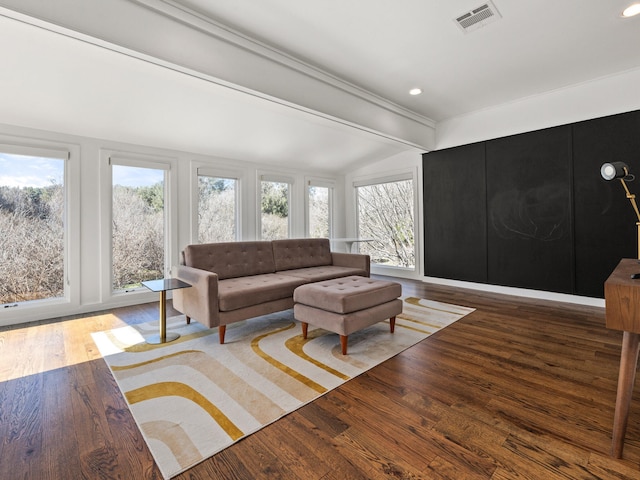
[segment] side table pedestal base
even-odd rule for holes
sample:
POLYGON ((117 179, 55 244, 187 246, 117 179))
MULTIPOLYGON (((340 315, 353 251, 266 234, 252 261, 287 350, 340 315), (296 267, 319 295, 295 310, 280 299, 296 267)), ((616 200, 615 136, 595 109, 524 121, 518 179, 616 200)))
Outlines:
POLYGON ((149 336, 145 338, 146 343, 151 344, 161 344, 171 342, 181 337, 179 333, 170 332, 166 334, 164 341, 159 334, 149 336))

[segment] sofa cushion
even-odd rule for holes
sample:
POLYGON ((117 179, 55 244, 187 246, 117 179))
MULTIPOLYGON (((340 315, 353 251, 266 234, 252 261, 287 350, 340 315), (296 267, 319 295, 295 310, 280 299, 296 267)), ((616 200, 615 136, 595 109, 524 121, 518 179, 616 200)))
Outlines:
POLYGON ((312 267, 290 270, 286 270, 286 275, 301 278, 305 280, 305 283, 315 282, 349 276, 368 276, 368 271, 354 267, 347 267, 329 265, 325 266, 312 267))
POLYGON ((264 274, 235 278, 231 278, 219 281, 218 286, 218 302, 220 311, 230 311, 288 297, 292 297, 295 288, 305 283, 303 279, 280 274, 264 274))
POLYGON ((331 265, 332 261, 329 239, 325 238, 308 238, 304 239, 292 239, 276 240, 272 241, 273 253, 276 271, 284 271, 309 267, 331 265))
POLYGON ((220 280, 224 279, 249 276, 275 272, 275 267, 271 241, 247 241, 245 242, 230 242, 188 245, 184 250, 184 259, 185 265, 217 273, 220 280))

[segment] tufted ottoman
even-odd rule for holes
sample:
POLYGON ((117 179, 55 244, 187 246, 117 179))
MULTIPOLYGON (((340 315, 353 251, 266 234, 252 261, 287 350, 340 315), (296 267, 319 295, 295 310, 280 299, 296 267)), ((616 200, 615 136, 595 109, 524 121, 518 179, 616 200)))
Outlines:
POLYGON ((342 278, 334 279, 303 285, 296 288, 294 292, 294 317, 302 323, 303 338, 307 338, 308 323, 336 333, 340 335, 342 354, 346 355, 349 334, 389 318, 390 322, 390 332, 394 333, 395 321, 395 316, 402 312, 402 302, 399 298, 402 292, 401 285, 394 282, 378 280, 359 276, 351 276, 342 278))

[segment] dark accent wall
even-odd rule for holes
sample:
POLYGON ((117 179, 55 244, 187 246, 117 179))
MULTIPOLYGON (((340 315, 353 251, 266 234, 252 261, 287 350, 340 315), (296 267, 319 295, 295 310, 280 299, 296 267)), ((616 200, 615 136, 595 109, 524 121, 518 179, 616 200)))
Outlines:
POLYGON ((483 283, 487 281, 486 182, 485 147, 484 142, 441 151, 435 156, 424 156, 423 172, 425 183, 424 202, 430 209, 425 211, 425 244, 430 247, 425 249, 426 263, 429 267, 429 275, 483 283))
POLYGON ((600 167, 604 162, 623 161, 639 176, 637 181, 628 184, 632 193, 640 193, 640 111, 627 113, 431 152, 423 155, 425 235, 425 275, 437 277, 603 298, 603 284, 621 258, 635 258, 637 254, 637 231, 635 214, 618 180, 607 182, 600 177, 600 167))

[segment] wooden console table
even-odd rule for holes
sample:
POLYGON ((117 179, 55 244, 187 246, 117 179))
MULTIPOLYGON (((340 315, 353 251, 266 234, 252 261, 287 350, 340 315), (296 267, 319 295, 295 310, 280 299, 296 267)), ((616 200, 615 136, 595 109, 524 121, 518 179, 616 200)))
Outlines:
POLYGON ((621 458, 623 449, 629 411, 634 387, 640 343, 640 278, 636 279, 631 278, 633 274, 640 274, 640 264, 638 259, 622 259, 616 268, 605 282, 606 324, 607 328, 624 331, 623 336, 612 437, 611 455, 617 458, 621 458))

